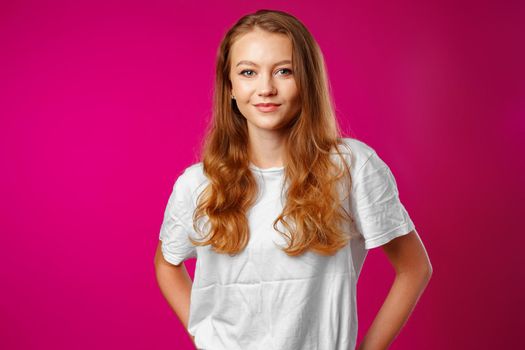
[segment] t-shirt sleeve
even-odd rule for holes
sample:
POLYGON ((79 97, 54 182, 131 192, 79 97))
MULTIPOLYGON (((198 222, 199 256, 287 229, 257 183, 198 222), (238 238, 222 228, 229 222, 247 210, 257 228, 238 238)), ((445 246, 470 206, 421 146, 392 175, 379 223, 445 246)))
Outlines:
POLYGON ((162 252, 165 260, 174 265, 178 265, 185 260, 191 257, 196 257, 196 249, 189 239, 190 234, 193 232, 192 223, 191 204, 185 189, 183 187, 183 180, 180 176, 174 184, 173 189, 167 203, 165 210, 162 224, 160 230, 159 239, 162 241, 161 246, 162 252))
POLYGON ((371 249, 387 243, 397 237, 407 234, 416 228, 409 215, 399 198, 399 193, 395 179, 390 169, 374 150, 354 176, 351 199, 352 205, 352 211, 358 231, 362 234, 365 242, 365 249, 371 249))

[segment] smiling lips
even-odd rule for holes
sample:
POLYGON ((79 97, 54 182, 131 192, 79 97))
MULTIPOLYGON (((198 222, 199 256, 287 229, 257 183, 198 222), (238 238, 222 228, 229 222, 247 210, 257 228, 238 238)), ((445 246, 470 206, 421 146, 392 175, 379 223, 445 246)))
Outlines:
POLYGON ((281 104, 269 103, 260 103, 255 105, 259 111, 260 110, 262 112, 271 112, 276 110, 280 105, 281 104))

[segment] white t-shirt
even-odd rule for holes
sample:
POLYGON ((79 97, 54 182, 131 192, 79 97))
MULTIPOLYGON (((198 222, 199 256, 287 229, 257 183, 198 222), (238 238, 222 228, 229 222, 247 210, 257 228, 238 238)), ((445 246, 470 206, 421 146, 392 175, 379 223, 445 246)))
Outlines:
MULTIPOLYGON (((197 258, 191 297, 188 332, 195 337, 197 349, 214 350, 278 350, 346 350, 355 348, 358 325, 356 302, 356 284, 368 250, 384 244, 415 229, 414 225, 399 198, 396 182, 390 169, 370 146, 353 138, 343 138, 351 153, 341 149, 350 166, 352 179, 351 196, 342 198, 345 209, 350 210, 355 220, 355 225, 348 224, 346 228, 359 235, 333 256, 322 256, 309 251, 300 256, 290 257, 279 248, 288 242, 273 228, 272 223, 282 211, 285 196, 283 189, 284 167, 261 169, 252 164, 250 166, 258 180, 260 190, 257 201, 248 213, 250 239, 246 249, 236 256, 214 253, 209 246, 193 246, 187 236, 198 237, 192 226, 192 215, 197 203, 197 197, 207 184, 201 163, 190 165, 176 180, 166 208, 160 232, 163 256, 169 262, 176 265, 191 257, 197 258)), ((285 230, 279 222, 279 230, 285 230)))

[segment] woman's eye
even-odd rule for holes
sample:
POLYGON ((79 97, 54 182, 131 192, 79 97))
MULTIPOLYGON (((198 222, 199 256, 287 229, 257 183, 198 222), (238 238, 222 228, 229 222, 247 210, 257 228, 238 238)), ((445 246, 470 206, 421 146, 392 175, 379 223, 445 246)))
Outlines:
POLYGON ((281 69, 279 69, 279 71, 283 71, 288 72, 284 74, 290 74, 292 73, 291 69, 285 68, 281 69))
POLYGON ((243 73, 250 72, 254 72, 251 70, 244 70, 240 72, 240 75, 248 76, 252 76, 251 75, 247 75, 243 73))

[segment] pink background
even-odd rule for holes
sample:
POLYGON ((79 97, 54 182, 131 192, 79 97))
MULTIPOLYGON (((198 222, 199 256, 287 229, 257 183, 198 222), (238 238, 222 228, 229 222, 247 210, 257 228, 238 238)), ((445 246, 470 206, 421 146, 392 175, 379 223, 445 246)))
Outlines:
MULTIPOLYGON (((210 114, 215 52, 224 31, 242 15, 264 7, 292 12, 308 26, 325 55, 342 128, 376 149, 395 174, 401 198, 427 248, 434 268, 434 276, 411 317, 390 349, 513 349, 521 344, 524 285, 523 230, 519 221, 524 215, 525 54, 523 42, 525 7, 522 2, 411 1, 333 2, 231 1, 227 2, 151 1, 3 1, 0 6, 0 260, 0 349, 190 349, 190 341, 159 290, 155 280, 153 258, 163 214, 173 183, 182 169, 196 161, 199 142, 210 114)), ((370 251, 359 282, 359 341, 363 337, 395 276, 380 248, 370 251)), ((195 259, 185 264, 193 275, 195 259)))

